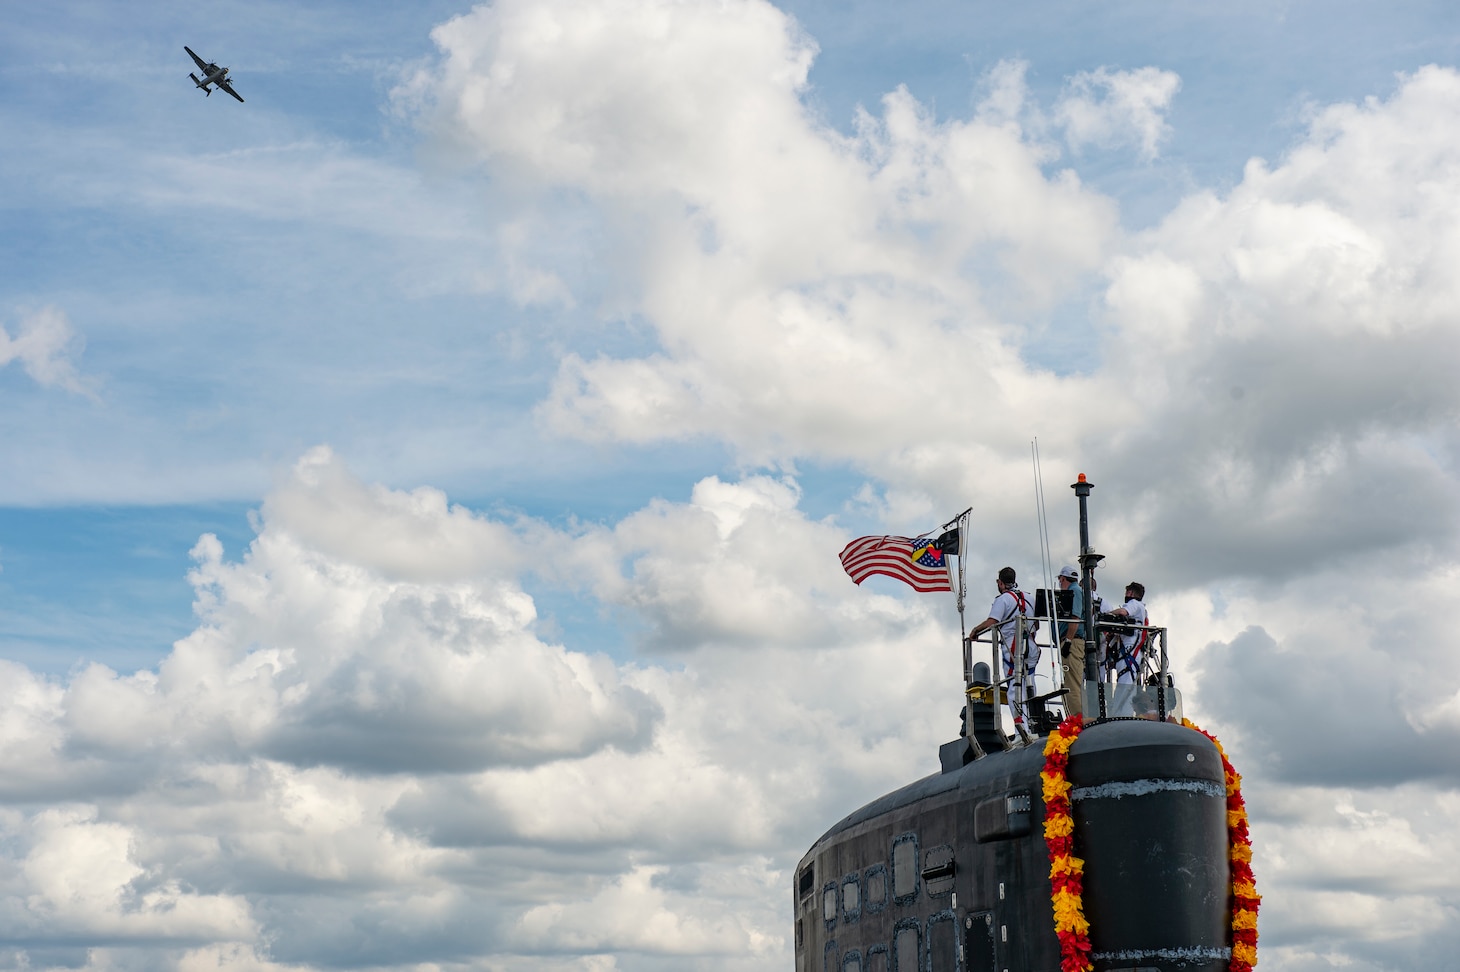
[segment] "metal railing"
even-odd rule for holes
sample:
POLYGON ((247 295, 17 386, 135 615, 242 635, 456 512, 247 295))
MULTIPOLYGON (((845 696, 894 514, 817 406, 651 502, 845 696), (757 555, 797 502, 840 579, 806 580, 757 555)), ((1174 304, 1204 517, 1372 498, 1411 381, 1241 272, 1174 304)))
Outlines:
MULTIPOLYGON (((1007 702, 1013 715, 1015 735, 1021 745, 1028 745, 1035 740, 1028 730, 1026 709, 1027 692, 1024 688, 1033 675, 1028 669, 1024 650, 1010 653, 1013 670, 1006 676, 1001 677, 1003 648, 1002 625, 994 625, 984 633, 988 638, 970 636, 964 640, 965 712, 965 725, 968 737, 973 743, 976 755, 983 755, 973 733, 973 705, 985 695, 992 704, 995 728, 1000 740, 1011 739, 1004 731, 1002 715, 1003 703, 1007 702), (990 644, 990 686, 976 686, 973 677, 973 642, 990 644), (1026 698, 1017 698, 1010 692, 1016 685, 1023 691, 1026 698)), ((1023 645, 1026 639, 1026 625, 1035 620, 1018 617, 1016 621, 1016 644, 1023 645)))
MULTIPOLYGON (((1097 650, 1106 656, 1103 660, 1101 686, 1106 687, 1122 684, 1133 684, 1132 701, 1134 707, 1149 689, 1155 688, 1155 715, 1164 722, 1172 710, 1168 696, 1170 677, 1167 628, 1162 627, 1097 618, 1095 624, 1097 650), (1115 676, 1115 669, 1120 659, 1111 659, 1105 649, 1108 640, 1120 645, 1123 652, 1123 636, 1144 634, 1147 638, 1140 648, 1130 683, 1120 683, 1115 676), (1157 650, 1151 651, 1153 644, 1157 650)), ((1105 701, 1102 696, 1100 719, 1109 718, 1105 710, 1105 701)))
MULTIPOLYGON (((1166 720, 1180 704, 1179 695, 1171 684, 1167 628, 1095 618, 1095 637, 1086 641, 1086 651, 1099 653, 1101 678, 1096 682, 1099 716, 1090 721, 1101 722, 1116 718, 1139 717, 1166 720), (1106 650, 1107 637, 1124 646, 1118 639, 1124 635, 1145 633, 1131 682, 1118 682, 1115 672, 1115 661, 1106 650), (1129 708, 1129 715, 1109 714, 1106 700, 1116 694, 1119 709, 1129 708), (1125 693, 1113 691, 1118 685, 1132 685, 1128 700, 1125 693), (1152 695, 1155 706, 1145 708, 1152 695)), ((1003 676, 1003 625, 995 625, 976 638, 970 635, 963 641, 963 663, 965 683, 965 729, 976 758, 985 754, 973 731, 975 703, 990 703, 998 739, 1024 747, 1036 741, 1028 726, 1029 685, 1035 673, 1028 670, 1025 651, 1009 652, 1013 670, 1003 676), (990 685, 975 684, 973 643, 989 644, 990 685), (1007 703, 1013 718, 1013 735, 1005 733, 1003 706, 1007 703)), ((1042 620, 1055 620, 1049 643, 1038 641, 1038 629, 1035 634, 1036 645, 1058 651, 1062 640, 1056 634, 1070 619, 1040 619, 1020 617, 1016 619, 1016 644, 1024 645, 1029 625, 1042 620)), ((1064 695, 1062 686, 1051 695, 1064 695)))

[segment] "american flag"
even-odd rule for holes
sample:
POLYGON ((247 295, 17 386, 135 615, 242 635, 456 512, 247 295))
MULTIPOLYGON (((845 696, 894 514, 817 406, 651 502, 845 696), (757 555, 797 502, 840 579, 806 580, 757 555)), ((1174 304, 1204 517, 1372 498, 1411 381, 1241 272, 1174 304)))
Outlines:
POLYGON ((838 556, 844 568, 856 585, 875 573, 905 582, 919 592, 951 591, 945 552, 931 539, 913 539, 902 537, 871 537, 858 538, 849 543, 838 556))

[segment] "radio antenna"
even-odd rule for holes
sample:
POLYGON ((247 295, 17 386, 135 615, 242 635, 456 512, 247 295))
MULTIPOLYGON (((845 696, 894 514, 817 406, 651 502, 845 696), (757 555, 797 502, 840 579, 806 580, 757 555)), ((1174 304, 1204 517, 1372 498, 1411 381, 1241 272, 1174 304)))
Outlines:
POLYGON ((1052 686, 1058 687, 1061 683, 1059 675, 1059 652, 1060 642, 1055 603, 1055 592, 1054 573, 1049 536, 1049 530, 1037 437, 1031 439, 1031 447, 1043 585, 1049 593, 1046 599, 1046 609, 1052 647, 1050 662, 1052 686))

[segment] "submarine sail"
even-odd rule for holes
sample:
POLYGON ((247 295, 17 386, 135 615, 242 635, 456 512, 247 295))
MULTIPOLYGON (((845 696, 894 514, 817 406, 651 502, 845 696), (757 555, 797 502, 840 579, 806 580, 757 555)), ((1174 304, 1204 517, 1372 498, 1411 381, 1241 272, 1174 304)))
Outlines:
MULTIPOLYGON (((1084 719, 1051 711, 1063 689, 1013 707, 1013 732, 1005 732, 1002 710, 1024 672, 1001 674, 1000 628, 990 627, 987 664, 966 651, 964 733, 940 749, 941 771, 877 799, 832 826, 802 857, 793 876, 795 972, 1111 972, 1208 972, 1250 968, 1255 959, 1256 898, 1244 855, 1233 851, 1234 776, 1215 740, 1180 720, 1180 695, 1169 676, 1165 629, 1141 625, 1150 646, 1138 677, 1118 683, 1094 646, 1131 634, 1132 618, 1091 611, 1092 574, 1101 557, 1090 548, 1085 507, 1091 486, 1082 474, 1074 487, 1080 502, 1085 631, 1095 632, 1085 669, 1084 719), (1067 817, 1060 881, 1052 880, 1053 842, 1047 822, 1067 817), (1072 869, 1078 894, 1059 901, 1072 869)), ((1245 815, 1241 812, 1239 836, 1245 847, 1245 815)))

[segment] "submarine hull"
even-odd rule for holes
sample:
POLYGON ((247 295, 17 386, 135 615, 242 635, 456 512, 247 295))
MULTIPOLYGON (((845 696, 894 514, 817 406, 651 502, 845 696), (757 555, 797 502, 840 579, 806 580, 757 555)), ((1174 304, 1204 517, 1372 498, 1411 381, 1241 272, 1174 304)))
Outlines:
MULTIPOLYGON (((1043 837, 1042 748, 1038 745, 971 758, 945 759, 944 772, 924 778, 867 805, 835 825, 804 855, 793 878, 796 972, 1057 972, 1062 958, 1053 923, 1048 853, 1043 837)), ((1220 756, 1209 738, 1178 725, 1142 720, 1116 720, 1088 726, 1070 750, 1068 770, 1075 827, 1075 855, 1085 860, 1084 902, 1096 972, 1218 972, 1230 959, 1230 904, 1224 780, 1220 756)))

